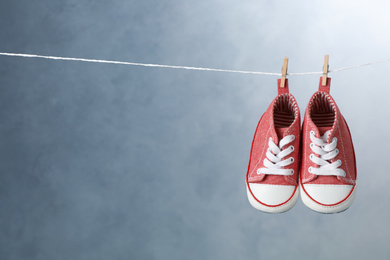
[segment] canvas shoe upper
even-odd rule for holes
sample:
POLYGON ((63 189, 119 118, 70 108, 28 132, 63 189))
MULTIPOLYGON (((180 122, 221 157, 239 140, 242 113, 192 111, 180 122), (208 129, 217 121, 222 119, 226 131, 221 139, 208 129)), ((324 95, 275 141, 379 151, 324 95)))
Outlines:
POLYGON ((248 198, 252 206, 265 212, 274 213, 278 213, 286 211, 292 208, 295 204, 299 195, 298 182, 299 150, 300 140, 300 112, 296 100, 289 92, 287 78, 284 89, 280 87, 280 78, 278 81, 278 95, 272 102, 261 118, 257 126, 252 144, 246 179, 247 191, 248 198))
POLYGON ((356 185, 356 163, 354 149, 349 128, 337 105, 333 98, 329 93, 331 79, 328 77, 326 86, 322 86, 322 77, 320 83, 319 90, 313 94, 306 109, 304 119, 302 133, 302 149, 300 175, 301 196, 305 205, 314 210, 321 213, 336 213, 346 210, 352 203, 355 195, 356 185))

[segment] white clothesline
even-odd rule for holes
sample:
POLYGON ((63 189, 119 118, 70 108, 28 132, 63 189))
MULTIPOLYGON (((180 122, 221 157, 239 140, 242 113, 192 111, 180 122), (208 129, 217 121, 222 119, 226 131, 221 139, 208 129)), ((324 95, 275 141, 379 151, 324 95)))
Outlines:
MULTIPOLYGON (((69 57, 47 56, 34 54, 12 53, 0 52, 0 56, 8 56, 30 58, 37 58, 54 60, 75 61, 95 63, 102 63, 111 64, 128 65, 135 66, 154 67, 175 69, 195 70, 202 71, 206 71, 227 72, 232 73, 251 74, 264 75, 281 76, 281 73, 276 73, 253 71, 231 70, 227 69, 209 68, 200 67, 182 66, 169 65, 155 64, 150 64, 130 62, 119 61, 107 60, 95 59, 75 58, 69 57)), ((346 67, 331 70, 327 73, 337 72, 345 70, 353 69, 365 66, 381 63, 389 62, 390 58, 384 60, 376 61, 362 64, 346 67)), ((313 72, 291 73, 286 74, 292 76, 297 75, 303 75, 324 74, 320 71, 318 72, 313 72)))

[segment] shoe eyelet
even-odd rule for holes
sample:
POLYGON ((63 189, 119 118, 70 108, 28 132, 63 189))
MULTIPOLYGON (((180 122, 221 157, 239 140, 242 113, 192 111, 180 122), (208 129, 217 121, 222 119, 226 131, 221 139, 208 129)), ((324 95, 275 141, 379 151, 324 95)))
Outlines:
POLYGON ((310 154, 309 158, 312 159, 314 156, 314 154, 310 154))
POLYGON ((314 131, 310 131, 310 135, 313 135, 314 137, 315 133, 314 131))
POLYGON ((332 142, 336 142, 336 144, 338 140, 335 136, 332 140, 332 142))
POLYGON ((290 161, 293 163, 294 162, 294 158, 292 157, 290 157, 290 161))
POLYGON ((290 175, 293 175, 294 174, 294 170, 292 168, 290 171, 290 175))
POLYGON ((293 152, 295 150, 294 146, 291 145, 290 148, 293 152))
POLYGON ((308 170, 309 173, 312 173, 312 167, 309 167, 308 170))
POLYGON ((310 146, 312 149, 314 147, 314 143, 311 143, 310 146))
POLYGON ((339 154, 339 149, 336 148, 336 154, 339 154))
POLYGON ((292 140, 295 140, 295 135, 292 135, 292 140))
POLYGON ((257 171, 257 175, 258 175, 262 174, 260 172, 260 167, 257 171))

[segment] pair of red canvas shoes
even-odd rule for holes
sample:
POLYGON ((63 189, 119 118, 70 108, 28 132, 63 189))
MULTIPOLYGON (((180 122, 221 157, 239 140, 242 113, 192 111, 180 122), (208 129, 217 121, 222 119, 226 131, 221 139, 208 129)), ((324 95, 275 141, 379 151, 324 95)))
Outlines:
POLYGON ((330 93, 330 78, 327 78, 326 86, 323 86, 321 77, 319 90, 313 94, 306 109, 301 132, 300 111, 294 96, 289 93, 287 78, 284 87, 280 87, 280 78, 278 82, 278 94, 260 120, 253 139, 246 179, 248 199, 252 206, 259 210, 270 213, 279 213, 284 212, 292 208, 298 200, 300 189, 302 200, 306 206, 315 211, 322 213, 337 213, 346 210, 353 202, 356 191, 356 160, 351 135, 346 122, 330 93))

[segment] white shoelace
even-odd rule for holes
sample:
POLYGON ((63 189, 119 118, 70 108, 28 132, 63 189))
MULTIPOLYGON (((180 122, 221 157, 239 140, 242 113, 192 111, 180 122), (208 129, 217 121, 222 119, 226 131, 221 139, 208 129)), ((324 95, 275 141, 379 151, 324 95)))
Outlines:
POLYGON ((330 161, 338 155, 339 151, 336 147, 337 147, 337 139, 335 136, 330 144, 327 143, 327 140, 330 134, 330 129, 320 138, 316 138, 314 131, 310 131, 310 138, 312 142, 310 145, 311 150, 315 153, 310 155, 310 160, 314 163, 320 167, 317 168, 313 167, 309 167, 308 172, 317 175, 332 175, 345 177, 346 175, 345 171, 339 168, 342 164, 341 159, 333 162, 330 161), (315 155, 316 154, 320 156, 319 157, 315 155))
POLYGON ((257 169, 257 174, 263 174, 286 175, 294 175, 294 169, 283 169, 284 166, 288 166, 294 162, 294 158, 290 157, 284 160, 281 160, 290 154, 294 151, 294 146, 292 145, 282 151, 283 147, 290 143, 295 139, 295 135, 289 135, 280 140, 278 147, 273 141, 271 137, 269 140, 268 145, 269 146, 266 153, 266 157, 263 162, 265 167, 257 169))

